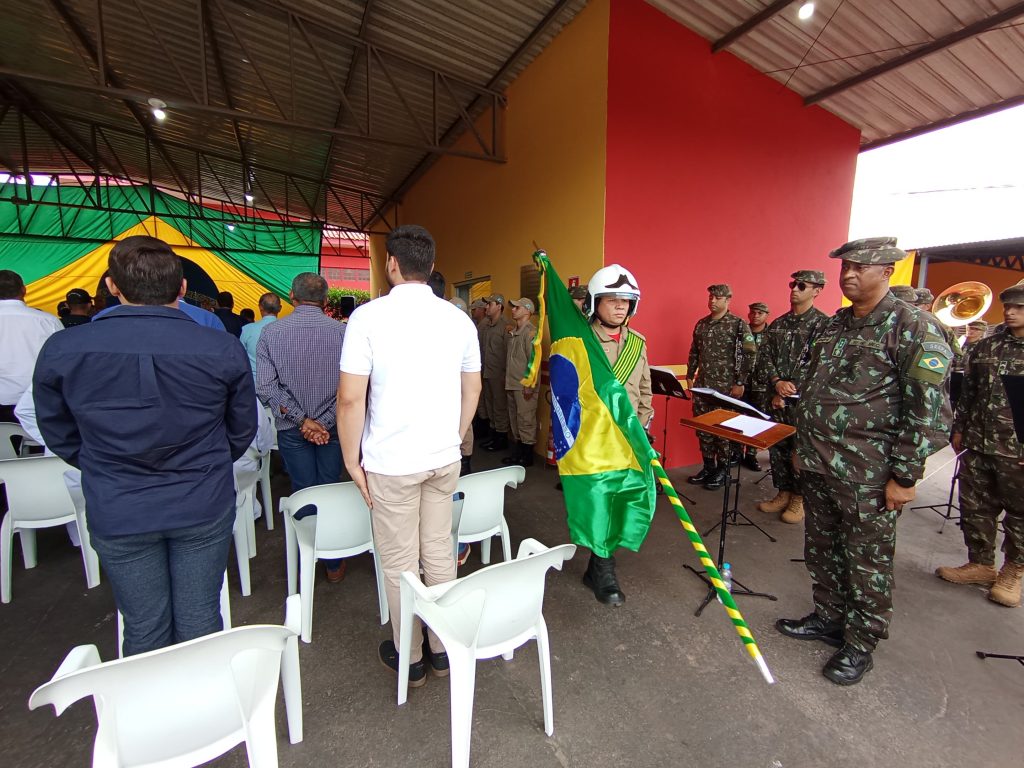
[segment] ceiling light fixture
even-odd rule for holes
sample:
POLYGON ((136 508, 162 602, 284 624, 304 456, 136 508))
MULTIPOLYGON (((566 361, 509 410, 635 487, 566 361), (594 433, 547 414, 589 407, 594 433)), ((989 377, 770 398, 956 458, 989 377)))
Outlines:
POLYGON ((250 203, 254 202, 254 196, 251 191, 247 191, 244 196, 246 201, 250 203))
POLYGON ((806 2, 798 9, 798 18, 803 21, 810 19, 815 10, 815 6, 814 2, 806 2))
POLYGON ((159 99, 155 98, 151 98, 147 100, 152 110, 153 117, 159 121, 163 121, 167 118, 166 107, 166 103, 159 99))

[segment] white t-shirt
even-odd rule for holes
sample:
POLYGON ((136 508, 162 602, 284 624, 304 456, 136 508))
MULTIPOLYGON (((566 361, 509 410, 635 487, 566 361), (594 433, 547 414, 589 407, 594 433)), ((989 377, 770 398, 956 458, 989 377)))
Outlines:
POLYGON ((49 336, 64 329, 58 318, 36 309, 28 307, 22 300, 0 300, 0 404, 14 405, 29 386, 40 349, 49 336))
POLYGON ((362 442, 363 466, 366 471, 393 476, 413 474, 443 467, 460 460, 461 374, 481 371, 477 330, 467 315, 452 304, 436 297, 427 285, 407 282, 391 289, 390 293, 356 309, 349 319, 339 366, 343 373, 369 376, 369 402, 362 442))

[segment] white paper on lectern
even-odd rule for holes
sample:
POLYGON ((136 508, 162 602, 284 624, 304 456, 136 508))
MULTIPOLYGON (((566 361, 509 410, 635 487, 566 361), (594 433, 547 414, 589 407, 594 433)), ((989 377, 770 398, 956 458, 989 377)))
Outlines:
POLYGON ((750 404, 723 394, 711 388, 699 387, 693 387, 690 391, 716 397, 716 398, 757 414, 764 419, 771 420, 771 417, 757 409, 750 404))
POLYGON ((720 423, 721 426, 738 430, 745 436, 749 437, 753 437, 770 429, 774 426, 774 422, 767 421, 744 415, 738 415, 720 423))

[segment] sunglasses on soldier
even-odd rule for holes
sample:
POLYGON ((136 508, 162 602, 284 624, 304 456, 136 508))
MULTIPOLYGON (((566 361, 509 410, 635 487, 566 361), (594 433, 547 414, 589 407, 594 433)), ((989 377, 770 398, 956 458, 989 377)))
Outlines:
POLYGON ((789 286, 790 290, 795 288, 801 291, 805 290, 811 285, 803 281, 790 281, 789 286))

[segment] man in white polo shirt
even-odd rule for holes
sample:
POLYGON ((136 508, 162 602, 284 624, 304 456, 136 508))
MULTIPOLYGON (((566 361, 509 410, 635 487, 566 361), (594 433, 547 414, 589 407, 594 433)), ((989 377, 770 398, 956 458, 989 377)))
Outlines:
MULTIPOLYGON (((394 639, 383 642, 378 651, 382 663, 397 673, 400 624, 400 573, 422 569, 427 586, 454 580, 456 571, 451 542, 452 497, 459 476, 462 436, 469 427, 481 392, 480 355, 476 329, 467 315, 448 302, 436 297, 426 283, 434 266, 435 245, 430 233, 422 227, 407 224, 392 231, 387 238, 386 276, 392 288, 388 295, 357 308, 350 318, 340 362, 341 372, 338 391, 338 427, 345 466, 372 511, 375 540, 383 568, 394 639)), ((410 686, 426 683, 425 649, 434 672, 440 676, 448 674, 448 661, 442 644, 432 632, 423 647, 416 641, 422 629, 418 618, 413 629, 414 643, 410 657, 410 686)))

